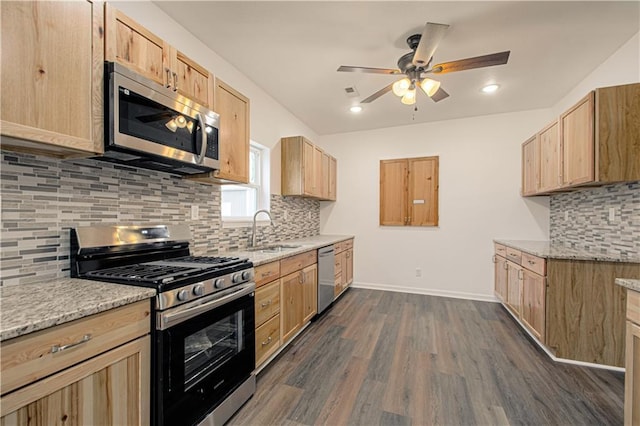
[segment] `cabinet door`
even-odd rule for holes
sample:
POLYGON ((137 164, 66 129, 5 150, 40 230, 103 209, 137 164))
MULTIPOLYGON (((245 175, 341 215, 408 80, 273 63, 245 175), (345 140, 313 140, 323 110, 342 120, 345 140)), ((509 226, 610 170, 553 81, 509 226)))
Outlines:
POLYGON ((173 63, 171 67, 176 73, 174 85, 178 92, 208 108, 213 109, 214 103, 214 80, 213 76, 209 71, 186 56, 182 52, 172 49, 172 53, 171 58, 173 63))
POLYGON ((345 281, 346 285, 352 284, 353 280, 353 249, 349 249, 344 252, 345 254, 345 281))
POLYGON ((303 143, 302 153, 303 181, 303 191, 304 195, 314 196, 315 192, 315 187, 316 181, 314 165, 314 157, 315 147, 308 141, 304 140, 303 143))
POLYGON ((636 425, 640 425, 640 327, 630 321, 626 321, 626 328, 625 384, 625 405, 624 422, 626 426, 636 425))
POLYGON ((322 153, 321 166, 321 198, 326 200, 330 199, 329 193, 330 181, 330 172, 329 168, 330 162, 329 155, 325 153, 322 153))
POLYGON ((333 157, 329 155, 329 190, 328 199, 334 201, 337 199, 337 160, 333 157))
POLYGON ((554 122, 539 133, 540 170, 539 187, 540 192, 550 191, 560 187, 562 180, 560 138, 558 122, 554 122))
POLYGON ((215 173, 216 177, 242 183, 249 183, 249 117, 249 99, 217 78, 214 97, 215 105, 214 110, 220 114, 219 145, 220 163, 220 170, 215 173))
POLYGON ((595 166, 594 155, 594 96, 592 92, 560 117, 562 144, 563 174, 563 185, 570 186, 594 181, 594 170, 595 166))
POLYGON ((544 277, 523 268, 522 277, 522 319, 525 324, 540 342, 544 343, 545 325, 545 305, 546 283, 544 277))
POLYGON ((494 258, 494 274, 495 288, 494 290, 496 295, 501 302, 506 303, 508 291, 507 262, 505 258, 500 256, 495 255, 494 258))
POLYGON ((282 343, 286 342, 301 328, 302 322, 302 287, 303 275, 302 271, 296 271, 282 278, 281 287, 281 299, 280 316, 282 343))
POLYGON ((382 160, 380 163, 380 225, 406 225, 408 221, 407 206, 407 182, 408 162, 405 158, 398 160, 382 160))
POLYGON ((408 223, 412 226, 438 226, 438 157, 426 157, 424 158, 413 158, 408 160, 408 223))
POLYGON ((508 270, 507 271, 507 306, 515 313, 517 317, 520 317, 522 300, 522 267, 511 262, 507 261, 508 270))
POLYGON ((47 426, 57 424, 86 425, 110 424, 117 425, 149 425, 149 368, 149 337, 147 336, 124 345, 28 386, 3 396, 1 425, 47 426))
POLYGON ((116 62, 121 64, 141 75, 158 83, 165 85, 171 82, 172 76, 167 74, 170 66, 170 47, 160 38, 118 10, 107 4, 105 17, 106 49, 105 56, 107 61, 116 62))
POLYGON ((301 271, 303 275, 302 292, 302 324, 309 322, 317 312, 317 264, 314 264, 305 268, 301 271))
POLYGON ((522 148, 522 195, 530 195, 534 194, 538 191, 539 181, 539 174, 540 164, 539 166, 538 140, 536 136, 535 136, 523 143, 522 148))
POLYGON ((103 108, 102 103, 103 55, 102 10, 101 5, 85 1, 65 2, 10 2, 2 1, 0 5, 2 20, 0 31, 2 59, 0 66, 1 79, 0 130, 2 134, 23 140, 34 141, 38 143, 2 140, 3 150, 21 146, 39 153, 52 153, 57 156, 80 156, 84 153, 103 153, 103 108))

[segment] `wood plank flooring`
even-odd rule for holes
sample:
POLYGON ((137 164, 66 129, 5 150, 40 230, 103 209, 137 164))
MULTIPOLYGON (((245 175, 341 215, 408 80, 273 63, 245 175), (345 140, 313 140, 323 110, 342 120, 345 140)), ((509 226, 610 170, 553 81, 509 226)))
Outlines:
POLYGON ((533 343, 499 304, 419 295, 350 288, 332 308, 316 321, 258 376, 257 392, 228 423, 234 425, 493 425, 519 424, 542 425, 614 425, 623 423, 624 373, 555 363, 533 343))

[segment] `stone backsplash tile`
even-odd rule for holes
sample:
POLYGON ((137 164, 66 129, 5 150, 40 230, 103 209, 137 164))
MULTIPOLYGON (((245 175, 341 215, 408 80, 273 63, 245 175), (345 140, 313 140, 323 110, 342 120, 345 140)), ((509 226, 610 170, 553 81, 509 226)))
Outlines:
MULTIPOLYGON (((45 157, 1 151, 0 178, 1 212, 0 239, 0 285, 13 285, 69 276, 69 230, 74 227, 104 224, 188 223, 193 237, 192 252, 197 255, 210 254, 247 247, 251 231, 250 227, 222 228, 219 186, 202 184, 165 173, 138 169, 88 159, 76 160, 58 160, 45 157), (198 205, 199 220, 191 220, 191 205, 198 205)), ((274 226, 260 226, 258 236, 262 242, 275 242, 320 234, 319 202, 315 200, 272 195, 270 200, 274 226)))
POLYGON ((590 251, 622 256, 637 255, 640 251, 640 181, 636 182, 615 184, 594 188, 587 188, 574 192, 554 195, 550 196, 550 237, 551 241, 590 251), (609 211, 611 207, 615 208, 615 221, 609 221, 609 211), (565 212, 568 212, 568 219, 565 221, 565 212))

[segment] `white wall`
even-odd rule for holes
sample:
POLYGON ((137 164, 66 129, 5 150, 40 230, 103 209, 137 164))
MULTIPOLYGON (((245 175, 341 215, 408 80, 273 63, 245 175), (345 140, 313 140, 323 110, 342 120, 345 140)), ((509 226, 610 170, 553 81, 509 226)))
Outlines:
POLYGON ((356 285, 405 291, 493 300, 493 267, 491 261, 494 238, 543 240, 548 238, 548 197, 526 199, 520 198, 520 144, 550 118, 547 110, 532 111, 470 118, 361 132, 323 136, 319 142, 338 159, 338 202, 321 204, 321 234, 355 234, 354 273, 356 285), (379 160, 423 156, 439 155, 440 165, 440 223, 438 228, 382 227, 378 225, 379 203, 379 160), (422 268, 422 278, 415 277, 416 268, 422 268))
POLYGON ((317 134, 249 79, 176 22, 162 10, 149 1, 116 1, 114 6, 129 16, 203 66, 210 70, 213 74, 226 82, 245 95, 250 98, 251 128, 251 139, 272 149, 271 154, 271 193, 280 194, 280 138, 286 136, 303 135, 312 140, 318 139, 317 134))

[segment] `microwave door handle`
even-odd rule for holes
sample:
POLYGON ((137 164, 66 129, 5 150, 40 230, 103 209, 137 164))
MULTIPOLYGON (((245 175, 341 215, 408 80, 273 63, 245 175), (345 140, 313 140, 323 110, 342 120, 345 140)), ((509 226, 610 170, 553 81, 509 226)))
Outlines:
MULTIPOLYGON (((208 141, 206 131, 206 124, 204 118, 200 112, 196 112, 196 118, 201 124, 202 142, 201 146, 201 150, 196 159, 196 164, 202 164, 204 160, 206 154, 208 141)), ((197 132, 197 123, 194 129, 194 134, 198 133, 197 132)))

